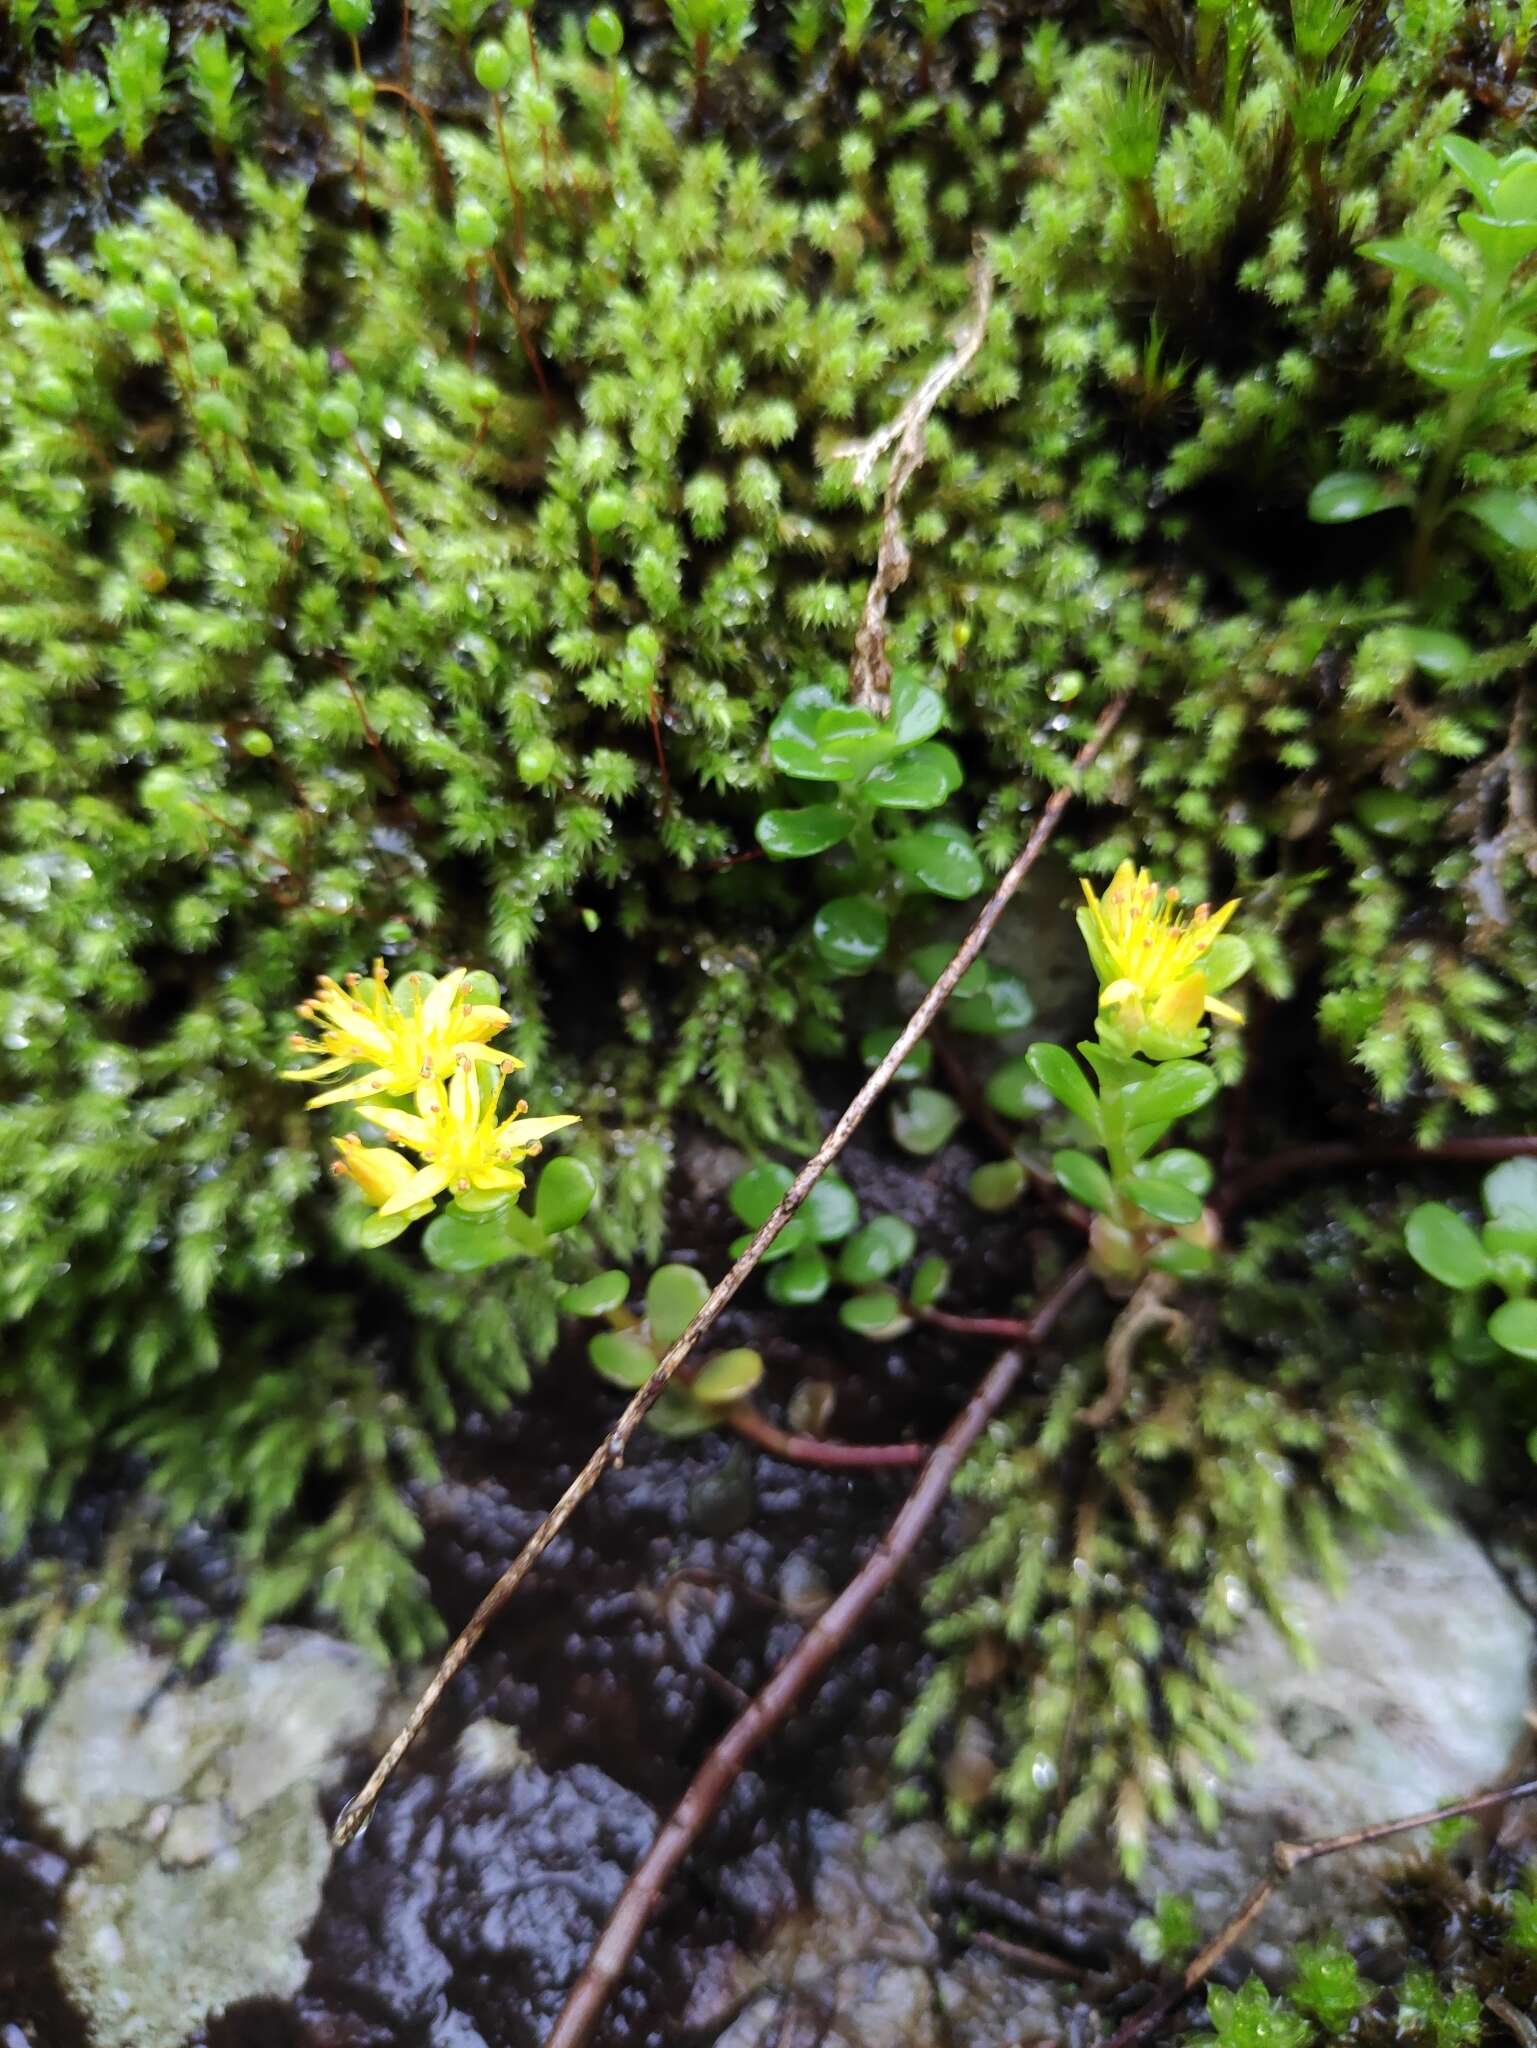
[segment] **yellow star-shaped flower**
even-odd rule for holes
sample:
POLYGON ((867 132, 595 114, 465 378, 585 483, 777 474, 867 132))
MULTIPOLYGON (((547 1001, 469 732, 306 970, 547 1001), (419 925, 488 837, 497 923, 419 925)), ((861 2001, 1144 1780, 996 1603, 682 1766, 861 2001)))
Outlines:
POLYGON ((349 976, 346 987, 327 975, 320 978, 316 995, 299 1007, 299 1016, 319 1028, 314 1039, 295 1034, 290 1042, 295 1050, 320 1056, 316 1066, 285 1071, 282 1078, 311 1083, 359 1066, 368 1070, 361 1076, 310 1098, 307 1107, 314 1108, 381 1095, 415 1095, 424 1111, 431 1105, 433 1085, 450 1075, 461 1057, 516 1067, 522 1063, 494 1050, 488 1042, 508 1026, 508 1012, 494 1005, 469 1001, 466 991, 467 971, 458 967, 436 981, 420 1000, 403 1009, 389 985, 383 962, 376 962, 369 980, 349 976))
POLYGON ((525 1183, 518 1163, 539 1150, 543 1138, 580 1120, 572 1114, 528 1118, 526 1102, 518 1101, 513 1116, 498 1119, 498 1105, 505 1078, 519 1063, 507 1059, 484 1084, 481 1071, 467 1050, 461 1054, 450 1082, 427 1082, 418 1093, 418 1114, 372 1105, 365 1111, 368 1121, 421 1158, 423 1164, 403 1180, 394 1168, 387 1170, 395 1184, 379 1207, 382 1216, 398 1215, 446 1191, 459 1195, 471 1191, 516 1193, 525 1183))
POLYGON ((1234 940, 1226 943, 1234 958, 1222 960, 1218 972, 1211 951, 1239 905, 1233 899, 1213 912, 1207 905, 1181 912, 1178 890, 1155 883, 1149 873, 1124 860, 1101 898, 1085 879, 1086 907, 1078 912, 1078 922, 1100 984, 1099 1009, 1112 1012, 1117 1028, 1130 1040, 1149 1030, 1158 1040, 1179 1041, 1197 1032, 1206 1013, 1241 1023, 1241 1012, 1221 1000, 1216 992, 1237 978, 1247 964, 1247 950, 1234 940))

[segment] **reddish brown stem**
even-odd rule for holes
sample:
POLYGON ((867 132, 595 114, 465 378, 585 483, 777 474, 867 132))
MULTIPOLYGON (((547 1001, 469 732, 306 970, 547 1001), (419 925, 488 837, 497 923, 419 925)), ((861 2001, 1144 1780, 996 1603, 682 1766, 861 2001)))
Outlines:
POLYGON ((441 147, 433 115, 423 102, 404 86, 391 82, 376 82, 375 90, 401 99, 417 116, 423 124, 434 157, 439 201, 445 209, 451 208, 453 197, 453 180, 441 147))
POLYGON ((405 556, 415 567, 415 558, 398 519, 393 502, 381 478, 366 451, 360 434, 353 434, 354 449, 385 511, 391 529, 405 556))
POLYGON ((536 84, 542 84, 542 79, 538 47, 531 9, 525 14, 530 60, 536 84))
POLYGON ((543 366, 527 329, 521 307, 498 255, 493 251, 490 256, 491 265, 504 299, 514 320, 523 350, 539 388, 547 417, 553 425, 557 415, 555 402, 546 378, 543 366))
POLYGON ((847 1642, 912 1553, 949 1489, 966 1455, 1013 1390, 1024 1367, 1027 1347, 1041 1343, 1089 1277, 1081 1264, 1071 1269, 1026 1324, 1028 1338, 998 1358, 935 1448, 911 1493, 871 1557, 809 1630, 711 1752, 633 1874, 545 2042, 545 2048, 582 2048, 623 1974, 669 1880, 695 1844, 748 1759, 783 1721, 847 1642))
POLYGON ((863 1445, 829 1441, 784 1431, 745 1401, 730 1411, 727 1419, 737 1433, 778 1459, 793 1464, 837 1470, 873 1469, 920 1466, 929 1454, 929 1445, 914 1443, 863 1445))
POLYGON ((514 177, 506 137, 500 97, 493 93, 492 98, 500 156, 514 214, 514 247, 516 261, 521 269, 526 260, 522 195, 514 177))
POLYGON ((925 1323, 960 1335, 1017 1341, 1022 1339, 1029 1326, 1027 1322, 1016 1318, 965 1315, 930 1307, 914 1311, 918 1319, 925 1323))
POLYGON ((1537 1156, 1537 1135, 1453 1138, 1427 1148, 1408 1142, 1330 1142, 1292 1148, 1255 1162, 1231 1178, 1219 1201, 1224 1219, 1236 1213, 1274 1183, 1306 1174, 1320 1176, 1393 1164, 1433 1165, 1439 1163, 1492 1164, 1515 1157, 1537 1156))

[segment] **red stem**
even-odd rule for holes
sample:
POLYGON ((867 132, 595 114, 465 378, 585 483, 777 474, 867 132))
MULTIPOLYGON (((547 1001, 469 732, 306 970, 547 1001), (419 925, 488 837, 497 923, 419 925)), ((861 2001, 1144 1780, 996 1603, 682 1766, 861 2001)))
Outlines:
POLYGON ((893 1581, 946 1496, 963 1460, 1014 1388, 1024 1367, 1027 1346, 1041 1343, 1089 1277, 1085 1265, 1073 1266, 1026 1324, 1029 1336, 997 1359, 929 1457, 911 1493, 871 1557, 812 1626, 710 1753, 633 1874, 544 2044, 544 2048, 582 2048, 624 1972, 669 1880, 697 1841, 748 1758, 785 1719, 893 1581))
POLYGON ((749 1403, 743 1403, 731 1410, 727 1419, 737 1433, 778 1459, 792 1464, 838 1470, 920 1466, 929 1455, 930 1446, 914 1443, 863 1445, 829 1441, 784 1431, 749 1403))
POLYGON ((1031 1327, 1029 1322, 1014 1318, 964 1315, 933 1308, 915 1310, 918 1319, 927 1324, 963 1335, 1018 1341, 1024 1341, 1031 1327))

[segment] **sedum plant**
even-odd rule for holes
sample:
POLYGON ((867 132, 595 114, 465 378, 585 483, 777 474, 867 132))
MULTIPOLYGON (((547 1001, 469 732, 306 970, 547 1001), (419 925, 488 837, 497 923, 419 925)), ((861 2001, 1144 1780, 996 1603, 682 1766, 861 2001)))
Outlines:
POLYGON ((1157 1150, 1175 1123, 1205 1106, 1218 1091, 1218 1077, 1198 1057, 1207 1047, 1206 1014, 1242 1021, 1221 994, 1246 972, 1252 960, 1247 944, 1224 930, 1238 905, 1181 913, 1177 889, 1161 887, 1127 860, 1100 898, 1086 882, 1078 920, 1099 985, 1097 1042, 1078 1046, 1092 1079, 1060 1045, 1037 1044, 1024 1056, 1032 1074, 1099 1144, 1104 1162, 1075 1147, 1054 1152, 1052 1167, 1063 1191, 1095 1213, 1090 1239, 1100 1272, 1124 1282, 1150 1268, 1187 1277, 1210 1267, 1216 1226, 1203 1207, 1213 1174, 1205 1157, 1182 1147, 1157 1150))
MULTIPOLYGON (((1403 1237, 1414 1263, 1457 1297, 1450 1307, 1450 1342, 1453 1356, 1461 1366, 1486 1367, 1508 1357, 1537 1365, 1537 1169, 1537 1160, 1516 1157, 1494 1168, 1483 1181, 1484 1222, 1477 1231, 1455 1210, 1441 1202, 1421 1202, 1407 1216, 1403 1237), (1491 1289, 1502 1298, 1489 1306, 1491 1289)), ((1530 1448, 1537 1457, 1536 1432, 1530 1448)))

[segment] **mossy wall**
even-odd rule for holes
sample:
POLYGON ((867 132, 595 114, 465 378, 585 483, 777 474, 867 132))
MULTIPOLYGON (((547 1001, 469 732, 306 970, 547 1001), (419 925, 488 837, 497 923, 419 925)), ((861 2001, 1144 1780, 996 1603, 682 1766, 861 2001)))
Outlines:
MULTIPOLYGON (((620 58, 594 55, 579 17, 454 1, 379 14, 360 44, 300 0, 133 12, 34 0, 0 24, 0 69, 21 137, 5 174, 0 343, 0 1182, 0 1527, 14 1544, 107 1444, 131 1447, 172 1518, 224 1512, 244 1534, 259 1613, 315 1588, 363 1635, 419 1641, 401 1473, 431 1471, 430 1435, 462 1400, 505 1401, 553 1340, 553 1297, 430 1273, 408 1248, 358 1256, 335 1236, 317 1134, 276 1079, 288 1011, 318 970, 472 961, 498 970, 544 1107, 581 1111, 611 1253, 657 1250, 673 1117, 685 1108, 759 1141, 801 1140, 812 1125, 805 1057, 839 1044, 836 991, 806 975, 793 942, 811 903, 802 874, 754 859, 753 821, 776 787, 764 731, 793 682, 844 666, 875 550, 877 504, 836 449, 887 418, 946 347, 983 237, 999 286, 980 360, 945 403, 906 509, 914 573, 892 608, 892 652, 945 684, 987 857, 1001 865, 1110 695, 1133 704, 1064 841, 1095 872, 1144 853, 1194 894, 1241 894, 1270 1009, 1249 1042, 1348 1127, 1386 1107, 1422 1134, 1531 1110, 1532 863, 1524 675, 1537 556, 1456 515, 1416 554, 1412 508, 1449 444, 1445 401, 1410 366, 1437 305, 1356 245, 1410 229, 1467 269, 1462 186, 1435 146, 1456 130, 1504 150, 1521 130, 1530 6, 1180 7, 955 10, 726 7, 698 34, 637 5, 620 58), (1387 477, 1377 517, 1318 525, 1309 494, 1341 469, 1387 477), (473 51, 491 37, 505 89, 478 83, 473 51), (408 1308, 411 1359, 384 1341, 408 1308)), ((1537 482, 1522 360, 1461 431, 1443 493, 1537 482)))

